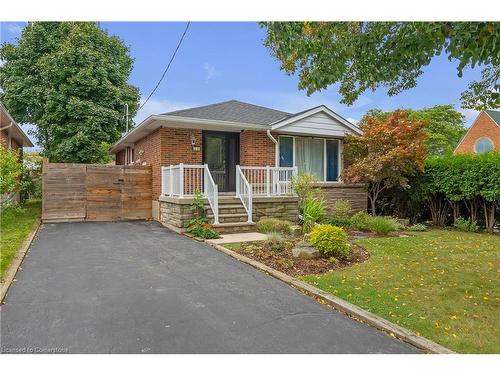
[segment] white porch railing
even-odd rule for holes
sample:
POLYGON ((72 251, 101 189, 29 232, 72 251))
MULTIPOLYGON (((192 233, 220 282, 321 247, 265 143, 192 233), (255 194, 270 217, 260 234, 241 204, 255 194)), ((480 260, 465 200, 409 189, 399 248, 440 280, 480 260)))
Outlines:
POLYGON ((254 196, 272 196, 291 195, 293 194, 292 185, 292 177, 297 174, 297 167, 272 167, 268 166, 264 167, 248 166, 241 166, 240 168, 249 183, 252 187, 252 192, 254 196))
POLYGON ((250 223, 253 222, 253 217, 252 219, 253 211, 252 205, 253 203, 253 194, 252 187, 249 183, 242 171, 241 167, 238 164, 236 167, 236 195, 241 201, 247 213, 248 217, 247 221, 250 223))
POLYGON ((203 165, 190 165, 181 163, 181 164, 161 168, 161 176, 162 180, 161 189, 162 196, 177 197, 192 196, 198 191, 208 200, 214 215, 214 224, 219 224, 218 207, 218 188, 211 175, 207 164, 203 165))

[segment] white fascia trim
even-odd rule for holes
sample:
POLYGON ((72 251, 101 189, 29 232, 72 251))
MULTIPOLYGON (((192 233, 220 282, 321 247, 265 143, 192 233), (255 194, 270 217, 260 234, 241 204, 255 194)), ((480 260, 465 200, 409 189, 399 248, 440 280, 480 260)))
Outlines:
MULTIPOLYGON (((454 150, 453 153, 455 153, 459 147, 467 137, 472 128, 474 127, 480 116, 483 112, 491 118, 485 111, 480 111, 478 115, 475 119, 472 124, 467 130, 467 131, 462 137, 457 145, 454 150)), ((493 119, 491 120, 495 123, 493 120, 493 119)))
POLYGON ((350 129, 354 132, 359 135, 363 134, 362 130, 356 126, 334 112, 327 107, 322 105, 311 109, 299 115, 290 117, 290 118, 283 120, 279 120, 272 124, 272 130, 275 130, 287 125, 291 124, 302 119, 310 116, 320 112, 323 112, 338 121, 345 126, 350 129))
POLYGON ((119 140, 113 146, 110 150, 110 153, 114 153, 127 144, 127 139, 141 130, 147 129, 148 125, 156 121, 160 122, 162 127, 170 127, 174 128, 176 127, 174 123, 189 124, 193 125, 196 128, 203 128, 203 126, 221 126, 228 128, 227 130, 269 130, 269 126, 265 125, 246 123, 217 120, 200 119, 196 118, 166 115, 151 115, 119 140), (171 121, 172 125, 165 124, 165 122, 171 121))
POLYGON ((28 137, 24 132, 20 126, 12 117, 4 105, 0 101, 0 106, 3 113, 5 113, 9 120, 10 120, 11 124, 9 127, 14 127, 20 135, 23 141, 22 147, 34 147, 34 146, 31 141, 28 137))

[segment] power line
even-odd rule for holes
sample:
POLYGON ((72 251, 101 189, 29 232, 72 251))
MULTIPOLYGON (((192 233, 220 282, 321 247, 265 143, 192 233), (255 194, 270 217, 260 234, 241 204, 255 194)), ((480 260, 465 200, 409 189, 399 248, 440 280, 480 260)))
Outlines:
POLYGON ((188 22, 181 37, 175 50, 174 51, 173 55, 171 56, 170 60, 161 77, 158 82, 145 101, 139 108, 138 110, 139 110, 144 107, 144 106, 155 92, 166 75, 182 43, 189 27, 190 26, 190 22, 188 22))

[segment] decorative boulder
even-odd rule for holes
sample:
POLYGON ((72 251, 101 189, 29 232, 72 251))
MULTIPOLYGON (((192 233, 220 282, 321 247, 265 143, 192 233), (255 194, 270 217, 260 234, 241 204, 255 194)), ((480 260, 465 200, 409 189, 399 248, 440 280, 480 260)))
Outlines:
POLYGON ((321 255, 318 250, 313 247, 309 243, 305 241, 300 241, 302 242, 297 243, 293 249, 292 248, 292 253, 295 258, 319 258, 321 255))

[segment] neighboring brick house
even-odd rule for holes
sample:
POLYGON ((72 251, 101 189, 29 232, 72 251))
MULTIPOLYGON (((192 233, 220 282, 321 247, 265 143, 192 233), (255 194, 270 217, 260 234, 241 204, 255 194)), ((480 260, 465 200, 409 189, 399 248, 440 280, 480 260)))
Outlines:
MULTIPOLYGON (((17 151, 19 155, 20 160, 22 161, 23 155, 23 147, 33 147, 32 143, 22 129, 12 117, 2 103, 0 103, 0 142, 3 147, 7 149, 17 151)), ((16 196, 15 200, 18 200, 19 196, 16 196)))
POLYGON ((482 153, 492 151, 500 151, 500 111, 494 110, 485 110, 480 112, 478 116, 459 143, 454 152, 455 154, 472 153, 482 153))
POLYGON ((153 216, 160 217, 160 202, 169 200, 176 196, 184 197, 192 195, 194 189, 208 189, 205 179, 213 180, 219 192, 232 197, 239 196, 244 206, 249 204, 241 191, 243 187, 238 181, 252 185, 254 198, 276 196, 288 188, 292 172, 306 171, 316 176, 323 186, 335 188, 329 196, 353 198, 355 209, 366 209, 366 194, 364 186, 343 184, 340 179, 342 168, 342 144, 346 134, 362 135, 362 130, 324 106, 320 106, 295 114, 233 100, 225 102, 150 116, 118 141, 111 149, 116 158, 116 164, 152 165, 153 216), (180 177, 178 170, 181 163, 192 167, 182 167, 180 192, 170 190, 178 187, 180 177), (162 167, 176 166, 164 176, 162 188, 162 167), (203 165, 207 165, 210 175, 206 178, 202 177, 203 165), (175 174, 175 179, 170 186, 165 182, 175 174))

